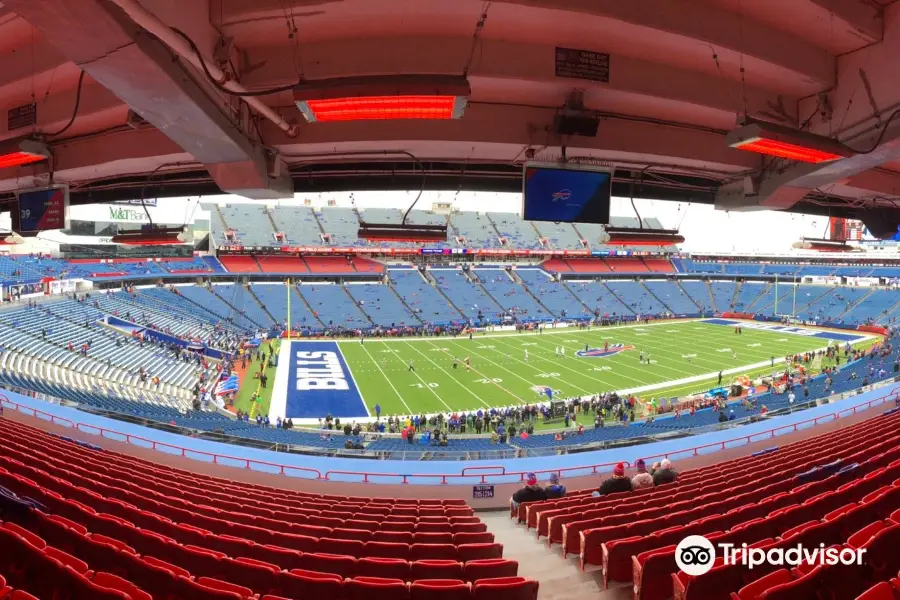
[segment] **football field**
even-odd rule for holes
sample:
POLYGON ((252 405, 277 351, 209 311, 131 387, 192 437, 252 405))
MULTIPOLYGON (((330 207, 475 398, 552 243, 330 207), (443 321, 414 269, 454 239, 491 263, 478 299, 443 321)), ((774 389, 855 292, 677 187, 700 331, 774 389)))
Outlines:
POLYGON ((583 330, 568 328, 535 333, 476 333, 473 338, 400 338, 383 340, 297 341, 282 346, 269 414, 312 420, 328 413, 345 418, 375 416, 374 404, 380 404, 382 416, 469 410, 547 401, 546 387, 558 398, 593 394, 608 391, 633 392, 645 399, 656 396, 674 396, 703 391, 716 386, 719 371, 723 371, 723 386, 736 376, 768 374, 783 367, 783 356, 824 348, 829 344, 866 343, 875 339, 862 333, 818 330, 764 323, 742 323, 743 334, 735 334, 734 322, 720 318, 697 321, 665 322, 583 330), (649 361, 640 362, 641 352, 649 361), (467 369, 464 362, 467 357, 471 366, 467 369))

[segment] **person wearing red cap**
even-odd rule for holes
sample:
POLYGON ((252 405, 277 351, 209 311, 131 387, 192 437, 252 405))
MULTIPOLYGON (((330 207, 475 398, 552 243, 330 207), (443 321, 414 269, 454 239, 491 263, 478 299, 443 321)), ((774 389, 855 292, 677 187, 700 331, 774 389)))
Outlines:
POLYGON ((625 474, 625 464, 621 462, 616 464, 611 478, 604 480, 595 494, 598 496, 602 496, 615 493, 632 491, 632 482, 625 474))
POLYGON ((547 499, 546 490, 538 485, 537 476, 533 473, 526 473, 526 486, 515 492, 512 498, 514 508, 518 508, 519 503, 526 502, 541 501, 547 499))

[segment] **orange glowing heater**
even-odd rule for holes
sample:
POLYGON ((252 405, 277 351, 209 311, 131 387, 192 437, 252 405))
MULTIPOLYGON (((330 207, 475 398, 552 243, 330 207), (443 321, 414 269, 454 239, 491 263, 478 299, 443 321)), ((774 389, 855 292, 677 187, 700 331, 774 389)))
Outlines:
POLYGON ((295 102, 308 123, 367 120, 386 120, 409 119, 446 120, 461 118, 471 90, 466 77, 438 75, 399 75, 354 77, 309 81, 294 87, 293 93, 295 102))
POLYGON ((27 165, 44 161, 48 159, 50 155, 49 150, 46 145, 35 140, 20 138, 0 145, 0 169, 16 167, 27 165))
POLYGON ((748 118, 743 119, 743 125, 726 136, 726 143, 734 148, 780 158, 814 164, 839 160, 854 155, 853 151, 838 140, 768 122, 748 118))

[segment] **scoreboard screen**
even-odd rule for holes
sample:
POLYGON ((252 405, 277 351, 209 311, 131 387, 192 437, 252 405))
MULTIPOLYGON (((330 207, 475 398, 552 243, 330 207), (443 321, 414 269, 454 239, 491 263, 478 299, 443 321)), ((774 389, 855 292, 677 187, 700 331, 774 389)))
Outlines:
POLYGON ((69 225, 69 191, 68 186, 61 185, 17 192, 18 206, 14 215, 13 229, 24 236, 35 235, 41 231, 67 229, 69 225))
POLYGON ((609 224, 612 174, 611 169, 591 165, 527 163, 524 170, 523 185, 523 218, 527 221, 542 221, 572 223, 609 224))

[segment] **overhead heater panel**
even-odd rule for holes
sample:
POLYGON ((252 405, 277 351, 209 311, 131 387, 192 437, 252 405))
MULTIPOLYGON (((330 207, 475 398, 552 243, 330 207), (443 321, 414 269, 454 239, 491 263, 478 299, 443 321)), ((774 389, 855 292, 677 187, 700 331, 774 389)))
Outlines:
POLYGON ((338 78, 308 81, 294 87, 293 94, 296 105, 308 122, 333 122, 367 120, 409 119, 443 120, 458 119, 462 117, 471 90, 466 77, 441 75, 399 75, 395 76, 371 76, 338 78))
POLYGON ((853 151, 838 140, 776 124, 747 118, 744 125, 726 135, 726 144, 734 148, 785 159, 815 164, 839 160, 854 155, 853 151))

